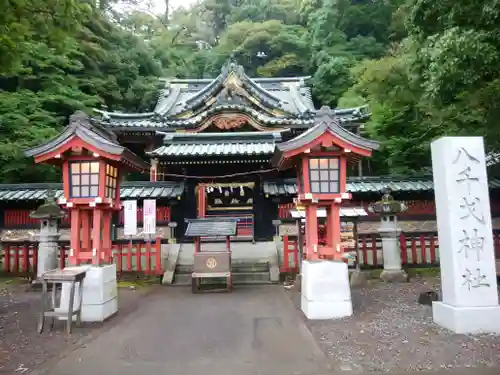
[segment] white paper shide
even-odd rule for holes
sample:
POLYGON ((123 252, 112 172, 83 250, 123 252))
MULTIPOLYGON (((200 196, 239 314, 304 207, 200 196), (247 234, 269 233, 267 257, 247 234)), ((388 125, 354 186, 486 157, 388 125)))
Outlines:
POLYGON ((436 323, 459 333, 500 332, 500 309, 498 299, 490 207, 483 141, 481 137, 444 137, 432 143, 432 154, 436 208, 439 235, 442 290, 442 302, 433 303, 433 316, 436 323))
POLYGON ((124 210, 124 236, 135 236, 137 233, 137 200, 128 200, 123 202, 124 210))
POLYGON ((144 200, 143 205, 143 230, 144 234, 152 235, 156 234, 156 200, 144 200))

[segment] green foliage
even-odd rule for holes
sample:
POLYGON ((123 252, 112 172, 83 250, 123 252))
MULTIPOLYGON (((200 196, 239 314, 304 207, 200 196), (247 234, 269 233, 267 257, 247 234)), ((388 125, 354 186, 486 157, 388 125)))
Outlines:
POLYGON ((73 110, 104 106, 111 110, 138 112, 151 110, 157 94, 158 76, 204 78, 216 76, 227 59, 232 56, 245 67, 247 74, 267 77, 310 75, 315 105, 346 106, 369 105, 372 115, 364 130, 367 135, 382 142, 384 148, 374 156, 372 166, 375 173, 415 173, 430 168, 430 142, 439 135, 483 135, 489 150, 500 150, 499 124, 500 115, 500 3, 495 0, 447 0, 439 2, 427 0, 202 0, 189 7, 175 9, 168 14, 155 15, 139 7, 141 2, 134 0, 0 0, 0 132, 4 141, 0 149, 0 182, 51 180, 58 177, 51 169, 35 167, 23 157, 22 150, 57 134, 73 110))
MULTIPOLYGON (((9 63, 0 66, 0 132, 2 139, 0 150, 0 181, 5 182, 53 180, 57 178, 57 171, 51 168, 35 167, 32 161, 24 157, 23 152, 26 148, 42 142, 57 135, 71 114, 78 109, 88 110, 102 105, 115 110, 142 111, 151 110, 157 90, 157 76, 161 74, 161 67, 153 58, 153 51, 141 40, 109 22, 98 9, 92 9, 86 4, 68 2, 65 7, 56 6, 50 11, 57 12, 57 25, 65 26, 52 31, 53 24, 42 25, 37 18, 23 20, 26 24, 24 36, 12 35, 16 38, 24 38, 19 48, 10 50, 8 55, 9 63)), ((19 10, 16 2, 8 2, 1 17, 12 20, 19 10)), ((46 11, 51 2, 39 0, 20 4, 29 5, 41 11, 46 11)), ((25 9, 26 14, 32 13, 25 9)), ((1 35, 0 40, 6 40, 1 35)))

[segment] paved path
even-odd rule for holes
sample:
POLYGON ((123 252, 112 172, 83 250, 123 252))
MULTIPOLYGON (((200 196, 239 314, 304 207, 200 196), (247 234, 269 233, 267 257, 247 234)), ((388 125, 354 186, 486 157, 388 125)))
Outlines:
POLYGON ((82 348, 76 350, 45 373, 52 375, 85 375, 89 374, 110 375, 159 375, 318 375, 331 374, 330 363, 318 347, 304 323, 281 286, 246 286, 237 288, 230 294, 191 294, 190 288, 178 287, 165 288, 147 298, 143 306, 125 320, 82 348))

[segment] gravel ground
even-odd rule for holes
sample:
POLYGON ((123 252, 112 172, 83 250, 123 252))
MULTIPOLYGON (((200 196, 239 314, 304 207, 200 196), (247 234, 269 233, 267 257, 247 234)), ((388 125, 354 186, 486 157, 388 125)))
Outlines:
POLYGON ((59 355, 64 351, 69 349, 81 339, 102 327, 107 328, 112 324, 135 309, 138 304, 139 297, 144 295, 145 289, 119 289, 119 315, 103 324, 83 324, 79 327, 74 326, 71 336, 66 334, 64 322, 56 322, 55 331, 45 330, 41 335, 36 332, 41 300, 41 292, 26 291, 27 285, 6 284, 0 279, 0 374, 24 374, 41 366, 43 362, 59 355))
MULTIPOLYGON (((475 336, 454 334, 433 324, 431 307, 417 304, 419 293, 430 290, 440 291, 439 278, 413 279, 410 283, 398 284, 390 284, 375 282, 370 285, 352 290, 354 316, 333 321, 311 321, 307 323, 323 351, 338 364, 339 369, 356 373, 365 372, 420 371, 477 367, 491 367, 500 364, 500 335, 481 335, 475 336)), ((300 303, 300 294, 297 289, 290 293, 297 307, 300 303)))

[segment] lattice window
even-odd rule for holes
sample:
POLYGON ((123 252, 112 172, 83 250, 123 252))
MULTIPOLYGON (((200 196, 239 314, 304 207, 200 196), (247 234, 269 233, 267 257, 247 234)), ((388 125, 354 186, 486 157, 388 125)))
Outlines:
POLYGON ((309 172, 311 193, 332 194, 339 193, 339 179, 340 175, 339 170, 339 157, 331 157, 327 158, 309 158, 309 172))
POLYGON ((70 163, 70 193, 72 198, 90 198, 97 197, 99 193, 99 161, 78 161, 70 163))
POLYGON ((113 198, 113 200, 116 196, 118 171, 116 167, 110 165, 106 165, 106 197, 113 198))

